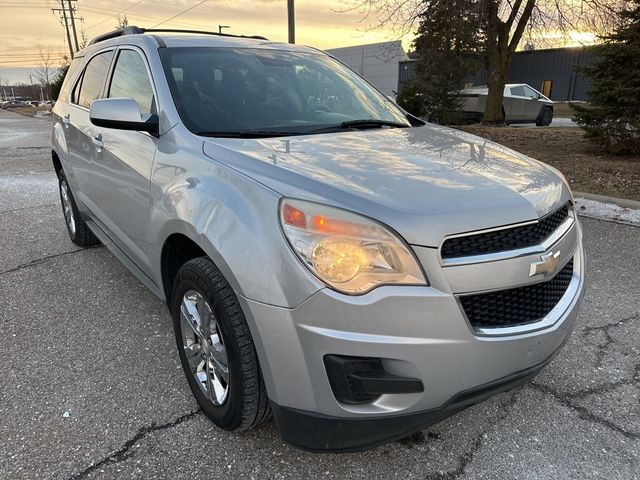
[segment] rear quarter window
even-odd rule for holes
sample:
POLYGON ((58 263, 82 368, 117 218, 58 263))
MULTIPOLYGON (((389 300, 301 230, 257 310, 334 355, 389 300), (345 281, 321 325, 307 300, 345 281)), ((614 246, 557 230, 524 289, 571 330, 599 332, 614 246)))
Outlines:
POLYGON ((85 59, 81 57, 76 57, 71 63, 65 75, 65 79, 62 87, 57 98, 65 102, 69 100, 69 94, 73 87, 76 83, 77 79, 77 74, 81 67, 85 59))

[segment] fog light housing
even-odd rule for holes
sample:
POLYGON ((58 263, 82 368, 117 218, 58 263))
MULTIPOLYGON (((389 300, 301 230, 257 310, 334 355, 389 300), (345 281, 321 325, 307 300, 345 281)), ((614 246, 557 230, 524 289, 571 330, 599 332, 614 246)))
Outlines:
POLYGON ((343 356, 339 355, 325 355, 324 361, 332 391, 338 401, 347 404, 360 404, 371 403, 384 394, 395 394, 418 393, 425 391, 421 379, 398 376, 385 371, 381 358, 343 356))

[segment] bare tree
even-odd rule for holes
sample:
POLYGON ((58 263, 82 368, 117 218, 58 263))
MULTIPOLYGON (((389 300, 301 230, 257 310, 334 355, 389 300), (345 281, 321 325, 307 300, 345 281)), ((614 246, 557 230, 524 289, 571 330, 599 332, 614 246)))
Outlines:
MULTIPOLYGON (((570 32, 584 30, 601 34, 610 31, 615 25, 615 13, 625 1, 621 0, 483 0, 479 2, 469 2, 470 8, 479 8, 482 21, 480 25, 485 41, 484 51, 487 58, 489 70, 487 106, 483 120, 486 123, 503 123, 502 103, 508 68, 513 54, 520 44, 526 31, 531 38, 534 32, 541 36, 550 31, 559 32, 561 36, 569 36, 570 32)), ((349 5, 344 11, 359 11, 368 21, 368 29, 391 28, 397 36, 415 32, 421 17, 430 13, 438 3, 447 0, 347 0, 349 5)))
POLYGON ((120 29, 128 26, 129 23, 126 14, 121 14, 123 15, 118 14, 117 18, 117 22, 116 29, 120 29))
POLYGON ((31 73, 37 81, 49 91, 52 83, 57 74, 57 69, 54 65, 54 61, 52 58, 51 47, 47 47, 46 49, 39 48, 39 64, 37 68, 31 72, 31 73))
POLYGON ((82 26, 81 31, 80 45, 80 49, 82 49, 86 47, 88 45, 89 41, 86 35, 86 31, 84 27, 85 26, 82 26))

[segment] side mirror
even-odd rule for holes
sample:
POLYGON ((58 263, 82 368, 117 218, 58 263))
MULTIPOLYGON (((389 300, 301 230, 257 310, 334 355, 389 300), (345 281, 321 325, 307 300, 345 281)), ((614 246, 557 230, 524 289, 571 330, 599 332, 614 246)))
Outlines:
POLYGON ((110 98, 96 100, 91 103, 89 115, 91 123, 97 126, 116 129, 126 130, 143 131, 155 136, 159 135, 159 119, 157 115, 153 114, 142 116, 138 103, 129 98, 110 98))

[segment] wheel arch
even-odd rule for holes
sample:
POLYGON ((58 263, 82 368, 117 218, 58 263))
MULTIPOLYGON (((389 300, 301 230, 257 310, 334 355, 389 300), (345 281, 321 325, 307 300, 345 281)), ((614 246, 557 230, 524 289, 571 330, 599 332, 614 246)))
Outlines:
POLYGON ((221 272, 234 291, 238 291, 239 285, 232 271, 218 251, 206 238, 198 234, 187 222, 177 222, 171 227, 172 233, 168 234, 164 240, 160 252, 160 276, 162 284, 162 288, 167 306, 171 308, 173 285, 175 277, 181 266, 190 260, 204 256, 210 259, 221 272))
POLYGON ((58 175, 60 171, 64 170, 63 169, 61 161, 58 155, 55 150, 52 150, 51 153, 52 161, 53 165, 56 175, 58 175))

